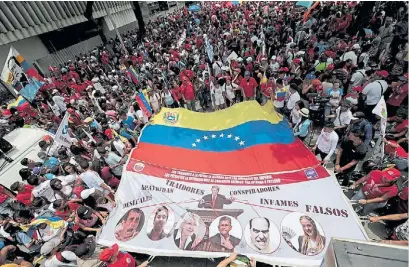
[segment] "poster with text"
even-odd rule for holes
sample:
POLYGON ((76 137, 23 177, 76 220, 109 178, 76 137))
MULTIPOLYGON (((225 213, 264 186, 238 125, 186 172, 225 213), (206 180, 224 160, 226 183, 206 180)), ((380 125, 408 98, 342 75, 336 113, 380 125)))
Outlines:
POLYGON ((98 238, 98 243, 104 245, 119 244, 121 248, 134 252, 165 256, 213 258, 229 255, 233 251, 272 264, 314 266, 319 265, 332 237, 366 240, 366 236, 351 207, 346 201, 337 183, 320 164, 302 142, 294 137, 288 123, 275 113, 270 101, 264 107, 253 101, 237 104, 228 109, 211 113, 197 113, 182 109, 163 109, 143 131, 137 148, 132 151, 116 195, 117 207, 111 213, 98 238))

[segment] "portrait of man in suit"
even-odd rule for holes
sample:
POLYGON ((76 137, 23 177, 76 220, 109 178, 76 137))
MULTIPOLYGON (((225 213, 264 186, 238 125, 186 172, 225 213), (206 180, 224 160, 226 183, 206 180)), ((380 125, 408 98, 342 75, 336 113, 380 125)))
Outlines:
POLYGON ((276 235, 272 241, 270 230, 270 222, 267 218, 263 217, 257 217, 249 220, 250 242, 247 243, 252 249, 260 253, 269 253, 273 252, 273 250, 277 248, 279 244, 279 240, 275 240, 280 237, 276 235))
POLYGON ((211 190, 212 194, 205 195, 199 202, 198 206, 199 208, 218 209, 223 209, 225 204, 226 205, 231 204, 234 200, 234 198, 227 198, 223 195, 219 194, 219 187, 217 186, 212 186, 211 190))
POLYGON ((219 220, 218 227, 218 231, 220 232, 210 238, 210 242, 212 243, 214 249, 215 248, 219 248, 216 250, 212 250, 215 251, 228 252, 232 252, 236 246, 240 243, 240 239, 230 234, 230 232, 232 229, 232 221, 230 217, 226 216, 222 216, 219 220))

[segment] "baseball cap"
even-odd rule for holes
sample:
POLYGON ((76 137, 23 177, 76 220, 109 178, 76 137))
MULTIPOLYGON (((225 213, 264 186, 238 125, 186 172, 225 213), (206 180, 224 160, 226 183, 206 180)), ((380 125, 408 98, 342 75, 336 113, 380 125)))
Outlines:
POLYGON ((385 70, 378 70, 380 71, 376 71, 376 74, 384 78, 387 78, 389 76, 389 72, 385 70))
POLYGON ((250 76, 250 72, 248 71, 246 71, 245 74, 245 76, 250 76))
POLYGON ((85 206, 80 206, 77 211, 78 216, 83 219, 87 219, 91 218, 92 214, 92 210, 89 208, 85 206))
POLYGON ((292 61, 295 63, 299 63, 302 61, 298 58, 296 58, 292 61))
POLYGON ((352 47, 352 49, 360 49, 360 45, 358 44, 354 44, 352 47))
POLYGON ((116 244, 115 244, 109 248, 104 249, 100 254, 100 255, 99 259, 104 262, 107 262, 111 259, 113 255, 119 251, 119 246, 116 244))
POLYGON ((317 85, 321 85, 321 81, 317 79, 313 79, 315 80, 312 80, 312 85, 317 86, 317 85))
POLYGON ((401 172, 395 168, 390 168, 392 169, 389 169, 382 171, 384 177, 389 181, 393 181, 397 179, 401 176, 401 172))
POLYGON ((57 89, 54 89, 52 92, 52 94, 55 94, 59 92, 57 89))
POLYGON ((362 92, 363 88, 360 86, 354 86, 354 88, 353 86, 351 90, 354 91, 362 92))
POLYGON ((33 174, 35 175, 39 175, 41 171, 42 167, 34 167, 33 170, 33 174))
POLYGON ((272 60, 276 60, 278 58, 276 56, 272 56, 271 58, 272 60))
POLYGON ((81 192, 81 198, 83 199, 87 199, 91 194, 95 193, 95 188, 90 188, 92 189, 86 189, 81 192))
POLYGON ((240 57, 235 60, 238 62, 242 62, 244 60, 240 57))
POLYGON ((405 73, 403 76, 399 76, 399 79, 403 81, 404 81, 408 80, 409 76, 409 73, 405 73))
POLYGON ((359 111, 355 113, 354 112, 353 117, 356 119, 365 118, 365 114, 362 112, 359 111))

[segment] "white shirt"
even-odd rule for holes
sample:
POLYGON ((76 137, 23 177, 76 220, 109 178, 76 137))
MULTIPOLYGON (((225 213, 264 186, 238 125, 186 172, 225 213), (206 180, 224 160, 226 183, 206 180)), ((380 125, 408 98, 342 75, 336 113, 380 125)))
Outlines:
POLYGON ((365 86, 362 93, 367 96, 366 103, 368 105, 375 105, 380 101, 381 97, 386 90, 387 90, 388 86, 387 82, 383 80, 377 80, 375 81, 370 83, 365 86))
POLYGON ((77 266, 77 264, 73 264, 77 262, 77 257, 74 252, 68 251, 64 251, 60 254, 67 260, 73 262, 72 264, 70 263, 64 263, 59 261, 55 255, 49 259, 47 259, 44 263, 44 267, 53 267, 72 266, 77 266))
POLYGON ((55 198, 54 197, 54 191, 51 187, 50 184, 50 180, 47 180, 34 187, 32 194, 34 197, 45 197, 47 200, 55 198))
POLYGON ((215 61, 212 66, 213 70, 213 73, 215 77, 220 73, 221 73, 221 67, 223 66, 222 62, 218 61, 215 61))
POLYGON ((136 113, 137 117, 145 124, 149 122, 149 119, 148 118, 142 110, 138 110, 136 113))
POLYGON ((124 143, 119 139, 114 141, 113 140, 113 144, 115 148, 122 157, 124 156, 125 149, 126 147, 124 143))
POLYGON ((271 62, 270 67, 272 71, 276 71, 280 68, 280 64, 277 62, 273 63, 272 64, 271 62))
POLYGON ((337 145, 339 138, 336 132, 334 130, 330 133, 326 133, 323 129, 317 140, 317 148, 321 151, 327 154, 328 154, 325 159, 321 159, 324 160, 329 160, 333 154, 337 146, 337 145))
POLYGON ((337 107, 335 116, 336 115, 334 123, 334 125, 338 127, 338 126, 342 126, 349 125, 351 121, 353 116, 351 111, 349 110, 348 110, 345 112, 340 113, 341 111, 341 107, 337 107))
POLYGON ((348 51, 350 52, 346 52, 341 58, 342 61, 347 61, 345 60, 351 59, 353 65, 357 65, 357 56, 354 51, 348 51))
POLYGON ((223 92, 225 92, 225 91, 224 87, 221 86, 217 87, 212 84, 211 85, 211 93, 216 99, 220 99, 223 98, 223 92))
POLYGON ((101 185, 105 183, 104 182, 98 174, 98 173, 95 172, 90 170, 88 170, 79 175, 81 176, 80 177, 87 186, 87 187, 91 189, 94 188, 102 191, 106 190, 101 187, 101 185))
POLYGON ((226 84, 224 85, 225 89, 227 98, 231 101, 235 98, 235 89, 239 86, 233 83, 232 83, 229 85, 226 84))
POLYGON ((362 85, 365 79, 365 70, 363 69, 359 70, 358 70, 352 75, 351 79, 351 83, 350 87, 358 86, 362 85))
POLYGON ((292 110, 295 106, 296 102, 300 100, 300 96, 298 92, 297 91, 294 93, 290 94, 290 95, 287 102, 287 108, 288 110, 292 110))
POLYGON ((59 96, 55 95, 57 96, 53 96, 52 98, 55 104, 57 105, 61 112, 63 112, 67 110, 64 97, 59 96))

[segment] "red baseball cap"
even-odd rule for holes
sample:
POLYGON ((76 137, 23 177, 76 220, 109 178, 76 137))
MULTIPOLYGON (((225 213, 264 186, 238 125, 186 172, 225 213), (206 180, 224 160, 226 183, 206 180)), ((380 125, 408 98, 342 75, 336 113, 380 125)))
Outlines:
POLYGON ((354 86, 354 88, 353 86, 351 90, 354 91, 362 92, 363 88, 360 86, 354 86))
POLYGON ((334 71, 334 64, 329 64, 327 68, 327 69, 332 71, 333 69, 334 71))
POLYGON ((385 70, 378 70, 380 71, 376 71, 376 74, 384 78, 387 78, 389 76, 389 72, 385 70))
POLYGON ((317 79, 313 79, 315 80, 312 80, 312 85, 315 86, 321 85, 321 81, 317 79))
POLYGON ((100 255, 99 259, 104 262, 109 262, 113 255, 119 251, 119 246, 116 244, 115 244, 109 248, 104 249, 100 254, 100 255))
POLYGON ((389 181, 393 181, 397 179, 401 176, 401 172, 395 168, 392 168, 382 171, 384 177, 389 181))
POLYGON ((292 61, 295 63, 299 63, 302 61, 298 58, 296 58, 292 61))

